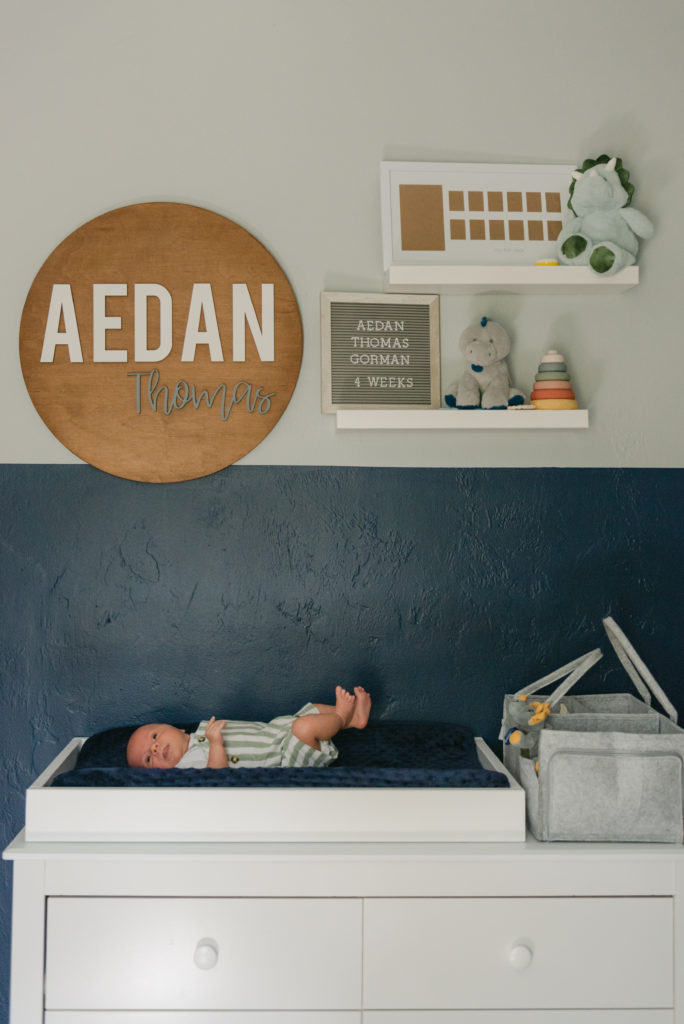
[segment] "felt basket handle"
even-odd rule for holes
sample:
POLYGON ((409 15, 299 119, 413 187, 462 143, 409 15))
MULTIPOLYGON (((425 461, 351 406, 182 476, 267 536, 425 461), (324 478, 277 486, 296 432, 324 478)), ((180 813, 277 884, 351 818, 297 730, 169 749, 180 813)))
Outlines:
POLYGON ((620 661, 645 703, 651 706, 651 693, 655 696, 673 723, 677 723, 678 713, 636 651, 620 628, 610 616, 603 619, 603 624, 609 639, 620 661))
POLYGON ((600 648, 596 648, 518 691, 514 696, 531 695, 560 679, 564 679, 548 700, 549 707, 553 707, 595 663, 599 661, 603 656, 600 648))

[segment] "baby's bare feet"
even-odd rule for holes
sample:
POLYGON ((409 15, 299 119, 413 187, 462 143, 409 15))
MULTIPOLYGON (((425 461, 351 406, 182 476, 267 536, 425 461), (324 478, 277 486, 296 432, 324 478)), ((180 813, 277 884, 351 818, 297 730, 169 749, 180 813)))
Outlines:
POLYGON ((342 721, 342 728, 348 728, 352 722, 356 701, 356 697, 340 686, 337 686, 335 691, 336 697, 335 711, 342 721))
POLYGON ((361 686, 354 687, 355 699, 355 703, 352 716, 348 726, 351 728, 364 729, 369 719, 371 707, 371 698, 369 693, 361 686))

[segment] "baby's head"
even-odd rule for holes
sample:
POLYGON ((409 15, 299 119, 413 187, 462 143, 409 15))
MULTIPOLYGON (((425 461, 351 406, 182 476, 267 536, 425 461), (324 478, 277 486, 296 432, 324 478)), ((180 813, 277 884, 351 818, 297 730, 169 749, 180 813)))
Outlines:
POLYGON ((188 749, 190 738, 186 732, 171 725, 154 723, 141 726, 135 730, 128 741, 126 753, 128 764, 133 767, 154 768, 174 768, 188 749))

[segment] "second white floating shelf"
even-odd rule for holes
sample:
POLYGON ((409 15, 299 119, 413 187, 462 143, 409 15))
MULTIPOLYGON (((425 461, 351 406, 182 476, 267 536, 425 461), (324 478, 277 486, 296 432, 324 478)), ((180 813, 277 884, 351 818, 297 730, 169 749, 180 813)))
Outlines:
POLYGON ((336 414, 337 428, 341 430, 428 430, 451 429, 579 429, 588 428, 588 409, 570 410, 461 410, 451 409, 411 410, 365 409, 361 410, 338 410, 336 414))

